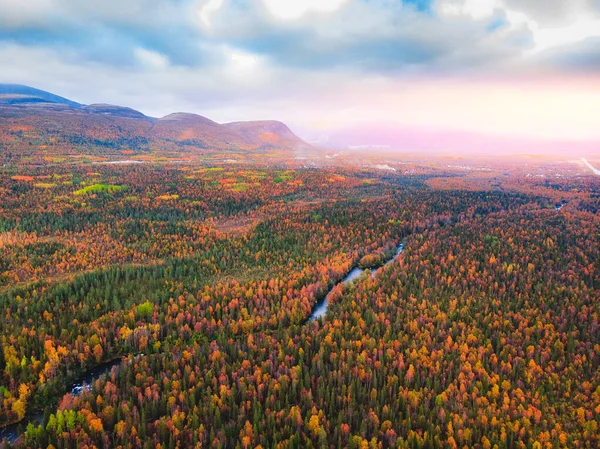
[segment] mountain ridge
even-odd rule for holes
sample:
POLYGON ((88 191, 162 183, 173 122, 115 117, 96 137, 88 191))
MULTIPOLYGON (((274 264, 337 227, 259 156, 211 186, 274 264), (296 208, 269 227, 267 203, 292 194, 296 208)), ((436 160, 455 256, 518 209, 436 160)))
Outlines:
POLYGON ((18 155, 25 154, 33 158, 36 145, 47 151, 87 154, 103 157, 122 151, 133 152, 179 152, 204 154, 224 152, 259 155, 267 151, 278 150, 292 159, 296 151, 309 152, 313 147, 294 134, 287 125, 279 121, 267 120, 225 123, 221 124, 201 115, 184 112, 175 112, 160 118, 151 117, 129 107, 100 103, 85 105, 36 88, 15 84, 0 84, 0 145, 18 155))
POLYGON ((84 105, 52 93, 28 86, 19 84, 4 84, 0 83, 0 104, 8 104, 3 101, 13 101, 17 104, 25 104, 29 102, 44 102, 62 104, 68 105, 74 107, 80 107, 84 105))

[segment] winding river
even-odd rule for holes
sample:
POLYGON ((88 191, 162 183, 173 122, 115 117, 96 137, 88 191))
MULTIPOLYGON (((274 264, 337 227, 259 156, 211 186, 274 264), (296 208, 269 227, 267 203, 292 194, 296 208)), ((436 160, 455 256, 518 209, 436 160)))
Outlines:
MULTIPOLYGON (((124 359, 119 357, 110 361, 102 363, 96 367, 88 371, 76 382, 71 385, 68 390, 75 398, 91 388, 92 383, 99 378, 107 373, 110 373, 113 367, 120 366, 124 359)), ((12 424, 0 429, 0 443, 6 438, 10 444, 15 443, 25 430, 30 423, 36 426, 43 424, 44 416, 44 411, 30 411, 24 419, 17 423, 12 424)))
MULTIPOLYGON (((331 288, 324 298, 318 301, 315 305, 307 321, 310 322, 322 317, 326 315, 329 305, 329 299, 333 290, 337 285, 342 284, 352 283, 366 271, 355 266, 341 281, 340 281, 331 288)), ((395 255, 382 266, 372 272, 372 276, 375 277, 380 273, 384 266, 387 266, 396 260, 404 250, 404 246, 401 242, 397 247, 395 255)))
MULTIPOLYGON (((124 359, 120 357, 103 363, 88 371, 69 387, 68 391, 75 397, 79 396, 85 391, 91 388, 92 383, 102 376, 111 372, 114 367, 120 366, 124 359)), ((16 442, 30 423, 37 426, 43 423, 44 417, 44 412, 39 410, 29 412, 24 419, 17 423, 12 424, 0 429, 0 442, 6 439, 12 444, 16 442)), ((355 267, 340 281, 334 285, 324 297, 316 303, 309 317, 306 322, 313 321, 326 315, 329 305, 329 300, 331 293, 336 286, 340 284, 352 283, 363 274, 366 270, 355 267)), ((404 246, 401 242, 397 247, 395 255, 382 266, 372 272, 373 277, 377 276, 384 267, 395 261, 404 250, 404 246)))

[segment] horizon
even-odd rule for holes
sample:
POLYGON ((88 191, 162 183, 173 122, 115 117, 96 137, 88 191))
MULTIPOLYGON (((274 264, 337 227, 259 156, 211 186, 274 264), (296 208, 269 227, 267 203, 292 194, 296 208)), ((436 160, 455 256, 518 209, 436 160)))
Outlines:
POLYGON ((452 136, 440 144, 451 150, 469 142, 469 136, 481 136, 483 145, 492 145, 494 139, 515 144, 515 148, 533 141, 565 146, 574 142, 585 146, 600 142, 600 130, 596 124, 600 107, 600 1, 578 0, 567 5, 557 0, 541 6, 534 1, 490 0, 414 0, 399 2, 350 0, 233 2, 224 0, 167 2, 155 9, 142 0, 112 10, 111 4, 83 5, 67 0, 40 1, 34 9, 4 0, 0 28, 0 60, 5 68, 2 81, 36 87, 84 104, 106 103, 133 108, 151 117, 161 117, 178 111, 198 114, 220 123, 255 120, 280 120, 309 142, 326 146, 340 142, 349 146, 389 145, 408 134, 421 134, 423 141, 435 135, 452 136), (360 139, 349 139, 358 128, 363 131, 360 139))

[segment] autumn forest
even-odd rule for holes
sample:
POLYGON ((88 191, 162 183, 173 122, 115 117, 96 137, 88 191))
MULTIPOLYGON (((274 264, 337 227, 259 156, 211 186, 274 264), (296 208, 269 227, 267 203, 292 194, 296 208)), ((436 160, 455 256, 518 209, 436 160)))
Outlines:
POLYGON ((409 448, 594 448, 600 446, 600 220, 598 216, 600 185, 590 175, 552 183, 507 176, 496 186, 439 169, 415 169, 413 174, 352 167, 270 167, 248 164, 146 164, 119 165, 44 165, 5 169, 0 179, 0 331, 0 417, 5 447, 32 448, 409 448), (329 292, 328 311, 323 317, 309 321, 314 306, 329 292), (338 283, 349 271, 358 266, 366 270, 353 282, 338 283), (389 260, 401 242, 405 250, 373 276, 374 270, 389 260))

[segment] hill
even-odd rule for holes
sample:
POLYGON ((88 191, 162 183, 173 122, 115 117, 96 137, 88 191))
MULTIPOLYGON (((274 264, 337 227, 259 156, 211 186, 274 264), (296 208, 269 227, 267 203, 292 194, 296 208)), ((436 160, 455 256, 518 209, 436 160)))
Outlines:
POLYGON ((15 84, 0 84, 0 105, 5 104, 11 105, 12 104, 26 104, 45 103, 62 104, 76 108, 82 106, 81 104, 75 102, 54 94, 38 89, 27 86, 15 84))
POLYGON ((96 114, 101 114, 114 116, 128 118, 147 119, 149 118, 142 113, 133 109, 126 107, 117 106, 108 104, 92 104, 84 107, 83 108, 85 111, 96 114))
POLYGON ((273 121, 256 121, 221 124, 199 115, 179 112, 155 119, 128 107, 104 104, 83 105, 51 93, 30 87, 11 84, 0 84, 0 145, 4 150, 0 156, 0 162, 28 161, 34 163, 82 158, 111 159, 122 156, 146 158, 191 158, 200 157, 210 159, 256 159, 276 157, 292 161, 297 153, 311 151, 312 147, 294 134, 284 123, 273 121))
POLYGON ((230 130, 225 126, 215 122, 205 117, 196 114, 184 113, 173 113, 157 120, 150 133, 152 137, 166 140, 176 142, 180 145, 188 145, 197 147, 202 149, 213 148, 231 149, 235 148, 242 149, 248 149, 256 147, 259 142, 253 142, 245 138, 239 134, 230 130))
POLYGON ((275 146, 283 144, 290 146, 302 147, 305 143, 292 132, 287 125, 278 121, 271 120, 267 121, 234 122, 223 125, 233 131, 248 139, 248 140, 261 142, 266 145, 270 145, 275 146))

